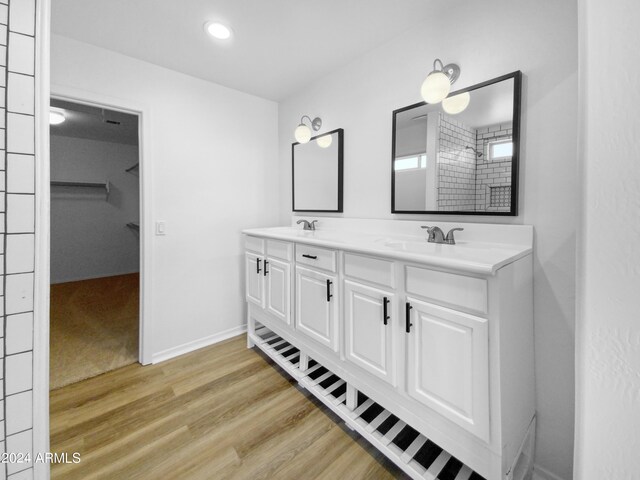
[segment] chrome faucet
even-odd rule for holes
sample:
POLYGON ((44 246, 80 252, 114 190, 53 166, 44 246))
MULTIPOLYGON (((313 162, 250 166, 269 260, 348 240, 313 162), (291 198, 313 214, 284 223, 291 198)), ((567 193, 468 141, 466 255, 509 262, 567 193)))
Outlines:
POLYGON ((435 226, 432 227, 428 226, 421 226, 422 229, 426 229, 428 233, 427 241, 430 243, 434 243, 441 244, 445 243, 444 233, 439 227, 435 226))
POLYGON ((462 228, 454 228, 449 231, 445 236, 443 231, 437 226, 432 227, 428 226, 420 226, 424 229, 427 229, 428 235, 427 241, 430 243, 443 244, 455 245, 454 232, 465 230, 462 228))
POLYGON ((303 230, 306 230, 315 231, 315 224, 318 220, 314 220, 310 222, 306 220, 302 219, 296 222, 298 224, 303 223, 303 230))

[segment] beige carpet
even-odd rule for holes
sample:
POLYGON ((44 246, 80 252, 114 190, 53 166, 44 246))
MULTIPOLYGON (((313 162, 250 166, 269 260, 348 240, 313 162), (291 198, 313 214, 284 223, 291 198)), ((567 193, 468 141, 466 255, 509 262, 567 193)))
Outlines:
POLYGON ((138 362, 139 300, 139 273, 51 285, 50 369, 50 389, 54 389, 128 365, 138 362))

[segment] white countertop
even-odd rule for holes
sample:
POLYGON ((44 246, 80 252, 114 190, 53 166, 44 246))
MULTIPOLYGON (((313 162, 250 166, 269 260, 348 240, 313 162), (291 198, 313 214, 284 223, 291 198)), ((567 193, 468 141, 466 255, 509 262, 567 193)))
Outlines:
POLYGON ((426 238, 426 231, 424 236, 371 233, 330 229, 324 230, 306 231, 299 227, 274 227, 242 230, 244 234, 254 236, 317 246, 419 263, 452 270, 485 275, 493 275, 502 267, 532 253, 531 246, 503 243, 486 243, 475 241, 456 240, 456 245, 427 243, 426 238))

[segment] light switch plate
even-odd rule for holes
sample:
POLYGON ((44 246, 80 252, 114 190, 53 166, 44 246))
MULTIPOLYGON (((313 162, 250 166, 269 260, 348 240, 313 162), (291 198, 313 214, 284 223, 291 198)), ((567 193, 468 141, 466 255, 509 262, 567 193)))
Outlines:
POLYGON ((164 221, 160 221, 156 222, 156 235, 166 235, 166 225, 164 221))

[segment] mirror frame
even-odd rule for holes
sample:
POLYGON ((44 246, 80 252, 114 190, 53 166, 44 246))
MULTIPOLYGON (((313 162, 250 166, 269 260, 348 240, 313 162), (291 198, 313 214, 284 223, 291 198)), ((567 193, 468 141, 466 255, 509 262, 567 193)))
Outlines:
POLYGON ((295 146, 300 144, 300 142, 292 143, 292 168, 291 172, 292 184, 292 212, 312 212, 343 213, 343 186, 344 154, 344 131, 341 127, 315 136, 310 139, 309 143, 320 137, 337 133, 338 135, 338 202, 337 209, 333 210, 324 210, 318 209, 314 210, 304 209, 296 209, 295 204, 295 146))
POLYGON ((395 205, 395 174, 394 165, 396 146, 396 114, 428 104, 425 101, 394 110, 392 114, 392 141, 391 164, 391 214, 423 214, 446 215, 472 215, 495 216, 518 216, 518 189, 520 146, 521 106, 522 74, 519 70, 451 93, 450 96, 471 91, 510 79, 514 79, 513 118, 513 128, 512 140, 513 144, 511 190, 511 199, 510 210, 506 212, 449 211, 440 211, 396 210, 395 205))

